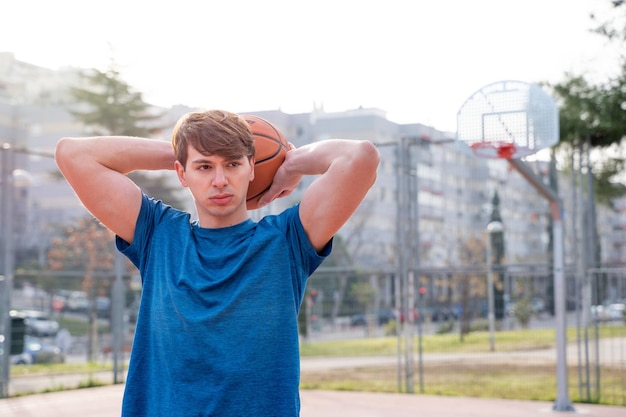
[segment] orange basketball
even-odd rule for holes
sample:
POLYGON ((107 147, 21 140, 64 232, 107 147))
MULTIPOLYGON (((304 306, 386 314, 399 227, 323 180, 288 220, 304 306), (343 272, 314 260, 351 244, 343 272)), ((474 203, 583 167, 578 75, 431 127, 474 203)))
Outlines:
POLYGON ((254 180, 250 183, 247 195, 247 210, 259 209, 258 204, 259 199, 269 188, 276 172, 285 159, 285 155, 289 148, 289 144, 281 132, 272 124, 266 120, 257 116, 249 115, 242 115, 249 125, 254 137, 255 145, 255 164, 254 168, 255 176, 254 180))

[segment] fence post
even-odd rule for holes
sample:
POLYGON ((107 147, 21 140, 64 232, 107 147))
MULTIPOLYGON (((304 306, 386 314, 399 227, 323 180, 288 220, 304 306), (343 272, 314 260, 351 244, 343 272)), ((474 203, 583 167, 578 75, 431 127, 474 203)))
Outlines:
POLYGON ((2 196, 2 210, 0 220, 0 230, 2 234, 2 251, 3 275, 0 275, 0 285, 2 288, 2 302, 0 306, 1 312, 3 334, 3 341, 4 349, 2 350, 1 365, 2 371, 0 377, 0 398, 8 398, 9 394, 10 371, 11 329, 11 319, 10 315, 11 307, 11 298, 13 290, 13 266, 14 258, 12 217, 13 205, 13 153, 10 144, 4 144, 0 145, 1 161, 2 163, 0 176, 2 196))

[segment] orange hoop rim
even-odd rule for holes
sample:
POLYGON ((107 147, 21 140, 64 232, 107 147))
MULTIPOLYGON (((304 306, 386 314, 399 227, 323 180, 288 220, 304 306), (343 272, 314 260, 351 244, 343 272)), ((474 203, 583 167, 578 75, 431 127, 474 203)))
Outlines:
POLYGON ((519 158, 534 153, 534 151, 526 147, 519 146, 512 142, 500 141, 493 141, 489 142, 476 142, 468 145, 476 156, 485 158, 500 159, 510 159, 519 158))

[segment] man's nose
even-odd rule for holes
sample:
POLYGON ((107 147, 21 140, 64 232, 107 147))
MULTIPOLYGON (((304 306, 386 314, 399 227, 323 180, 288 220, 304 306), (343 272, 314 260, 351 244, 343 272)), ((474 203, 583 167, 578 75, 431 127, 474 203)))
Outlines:
POLYGON ((228 182, 225 173, 224 169, 221 167, 217 167, 215 171, 215 175, 213 179, 213 182, 215 186, 219 186, 220 187, 225 186, 228 182))

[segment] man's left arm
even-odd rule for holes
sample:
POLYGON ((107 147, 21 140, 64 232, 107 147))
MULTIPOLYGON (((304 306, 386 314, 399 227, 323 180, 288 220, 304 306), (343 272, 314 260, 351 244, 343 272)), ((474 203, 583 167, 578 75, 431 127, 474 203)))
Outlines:
POLYGON ((377 149, 370 141, 356 140, 332 139, 310 144, 288 151, 284 162, 275 175, 273 185, 260 202, 266 204, 275 198, 287 196, 295 189, 304 175, 319 175, 305 191, 300 204, 300 217, 310 241, 319 252, 353 214, 375 182, 380 157, 377 149))

